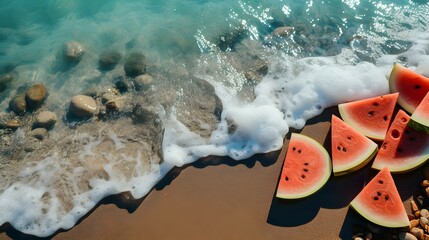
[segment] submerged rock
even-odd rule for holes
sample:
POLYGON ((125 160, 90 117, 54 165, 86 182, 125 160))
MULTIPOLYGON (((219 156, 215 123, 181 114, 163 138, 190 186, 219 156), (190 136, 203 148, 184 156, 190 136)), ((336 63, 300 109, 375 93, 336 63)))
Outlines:
POLYGON ((122 93, 130 91, 134 88, 133 83, 128 79, 122 79, 118 81, 115 84, 116 89, 119 90, 120 93, 122 93))
POLYGON ((142 74, 144 75, 140 75, 134 78, 134 84, 137 91, 144 90, 148 88, 151 84, 153 81, 153 77, 149 74, 142 74))
POLYGON ((14 75, 11 73, 4 73, 6 74, 1 74, 0 77, 0 92, 4 91, 10 83, 11 82, 14 80, 14 75))
POLYGON ((69 109, 69 112, 73 115, 77 117, 91 117, 97 114, 97 105, 95 100, 91 97, 83 95, 77 95, 72 98, 69 109))
POLYGON ((284 26, 282 27, 278 27, 273 30, 272 35, 274 36, 281 37, 285 37, 290 35, 294 30, 294 28, 289 26, 284 26))
POLYGON ((114 68, 117 64, 121 58, 123 56, 118 52, 112 51, 110 52, 105 52, 102 54, 101 55, 99 61, 99 67, 103 70, 110 70, 114 68))
POLYGON ((27 106, 25 98, 25 94, 17 94, 17 95, 13 97, 9 103, 9 106, 10 110, 11 110, 17 114, 20 115, 24 114, 26 111, 27 106))
POLYGON ((147 68, 147 64, 145 56, 141 53, 131 53, 126 60, 125 64, 124 65, 124 69, 127 76, 131 77, 135 77, 139 75, 146 73, 147 68))
POLYGON ((31 136, 39 140, 42 140, 48 137, 49 135, 48 131, 44 128, 37 128, 33 129, 30 133, 30 137, 31 136))
POLYGON ((85 50, 83 46, 80 42, 74 41, 71 41, 64 43, 63 50, 64 57, 65 57, 67 61, 73 62, 77 62, 80 61, 85 52, 85 50))
POLYGON ((52 128, 55 124, 57 120, 57 116, 54 112, 48 111, 43 111, 37 115, 35 123, 36 126, 48 129, 52 128))
POLYGON ((46 97, 46 93, 47 93, 45 86, 42 84, 35 84, 28 89, 25 97, 28 108, 32 109, 36 109, 38 107, 42 104, 46 97))
POLYGON ((15 119, 8 120, 4 125, 5 128, 9 128, 14 130, 19 128, 21 125, 21 123, 19 119, 15 118, 15 119))
POLYGON ((157 125, 159 118, 154 108, 144 107, 140 104, 137 104, 132 110, 131 118, 132 118, 134 124, 141 124, 148 123, 157 125))

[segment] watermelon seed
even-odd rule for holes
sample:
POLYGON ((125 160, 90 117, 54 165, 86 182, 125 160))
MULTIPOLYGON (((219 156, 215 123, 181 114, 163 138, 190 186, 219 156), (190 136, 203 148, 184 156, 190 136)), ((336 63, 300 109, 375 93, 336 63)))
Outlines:
POLYGON ((379 201, 379 197, 375 196, 377 197, 372 198, 377 201, 378 199, 379 201))
POLYGON ((289 179, 286 175, 285 180, 288 181, 289 181, 289 179))
POLYGON ((299 155, 301 152, 301 150, 298 150, 299 155))
POLYGON ((304 172, 308 172, 308 169, 306 168, 303 169, 304 172))
POLYGON ((348 140, 352 140, 352 137, 350 136, 347 137, 348 140))
POLYGON ((377 181, 381 184, 383 184, 385 182, 382 180, 377 181))
POLYGON ((379 103, 378 102, 374 102, 373 105, 374 106, 379 106, 379 103))
POLYGON ((337 146, 337 150, 341 151, 341 146, 337 146))
POLYGON ((377 192, 377 195, 380 196, 382 195, 381 192, 377 192))
POLYGON ((384 121, 387 121, 388 120, 388 116, 385 115, 383 118, 384 121))
POLYGON ((308 166, 310 164, 307 162, 303 164, 306 166, 308 166))
POLYGON ((406 118, 402 117, 401 120, 402 122, 406 122, 408 120, 406 118))
POLYGON ((346 148, 343 148, 342 151, 345 152, 347 151, 346 148))
POLYGON ((415 88, 416 89, 420 89, 422 87, 419 85, 415 85, 414 89, 415 88))
POLYGON ((297 149, 294 147, 291 149, 294 151, 297 149))
POLYGON ((400 132, 396 129, 393 129, 391 132, 391 136, 396 139, 397 138, 400 136, 400 132))
POLYGON ((374 116, 375 112, 373 111, 369 111, 368 114, 369 117, 374 116))
POLYGON ((301 178, 305 179, 305 175, 301 175, 301 178))
POLYGON ((385 200, 388 201, 389 200, 389 196, 385 196, 385 200))

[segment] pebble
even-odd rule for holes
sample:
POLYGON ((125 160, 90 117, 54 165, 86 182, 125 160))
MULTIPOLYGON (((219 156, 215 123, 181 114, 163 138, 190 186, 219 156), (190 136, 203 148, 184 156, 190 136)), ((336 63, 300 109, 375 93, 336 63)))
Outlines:
POLYGON ((111 92, 107 92, 103 94, 102 99, 102 103, 104 104, 108 102, 117 98, 117 95, 111 92))
POLYGON ((418 239, 422 239, 424 235, 424 233, 423 229, 422 229, 415 227, 411 229, 410 232, 413 235, 418 239))
POLYGON ((426 209, 421 209, 420 212, 420 216, 424 217, 425 218, 429 219, 429 211, 426 209))
POLYGON ((46 89, 44 85, 42 84, 35 84, 28 89, 25 97, 27 105, 29 108, 34 109, 41 105, 45 99, 46 97, 46 89))
POLYGON ((105 104, 106 109, 106 113, 111 113, 120 112, 124 109, 125 105, 124 101, 121 99, 117 98, 109 101, 105 104))
POLYGON ((417 227, 419 224, 419 220, 415 219, 414 219, 410 221, 410 229, 414 227, 417 227))
POLYGON ((39 140, 42 140, 48 137, 49 133, 48 132, 45 128, 37 128, 33 129, 30 133, 30 135, 39 140))
POLYGON ((135 53, 131 53, 126 60, 126 61, 124 65, 124 69, 127 76, 132 77, 136 77, 136 76, 144 74, 146 72, 147 66, 145 57, 142 53, 138 53, 136 51, 135 53))
POLYGON ((79 117, 91 117, 97 113, 97 105, 95 100, 91 97, 83 95, 77 95, 73 97, 71 101, 69 110, 72 115, 79 117))
POLYGON ((48 111, 43 111, 37 115, 35 124, 40 127, 48 129, 54 126, 57 120, 57 116, 54 112, 48 111))
POLYGON ((150 86, 153 81, 153 77, 149 74, 144 74, 136 77, 134 79, 135 86, 137 91, 144 90, 148 88, 148 86, 150 86))
POLYGON ((21 126, 20 121, 19 119, 10 119, 12 120, 8 120, 5 124, 6 128, 14 129, 14 130, 20 127, 21 126))
POLYGON ((67 60, 73 62, 80 61, 85 52, 85 50, 81 43, 80 43, 76 41, 70 41, 65 43, 64 42, 63 51, 64 55, 66 59, 67 60))
POLYGON ((417 206, 417 205, 414 200, 411 200, 410 202, 412 211, 415 212, 419 210, 417 206))
POLYGON ((25 99, 25 94, 19 94, 14 97, 13 97, 9 103, 9 106, 10 110, 11 110, 17 114, 20 115, 24 114, 26 111, 26 107, 27 107, 25 99))
POLYGON ((410 233, 406 232, 400 232, 399 235, 399 240, 418 240, 415 236, 410 233))
POLYGON ((285 26, 281 27, 278 27, 273 30, 272 34, 273 36, 284 37, 290 35, 294 30, 294 28, 289 26, 285 26))
POLYGON ((424 217, 420 217, 420 224, 422 228, 423 228, 427 227, 425 226, 429 224, 429 220, 428 219, 424 217))
POLYGON ((101 54, 99 61, 99 67, 104 70, 110 70, 114 68, 117 64, 121 58, 122 56, 119 52, 111 51, 109 52, 105 52, 101 54))

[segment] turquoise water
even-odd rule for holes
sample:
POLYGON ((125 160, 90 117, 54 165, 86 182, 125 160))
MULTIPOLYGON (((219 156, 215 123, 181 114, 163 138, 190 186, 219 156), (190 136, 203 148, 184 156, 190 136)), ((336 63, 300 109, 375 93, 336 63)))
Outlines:
POLYGON ((405 1, 336 0, 328 1, 236 1, 216 0, 118 1, 94 0, 0 1, 0 74, 14 76, 12 81, 0 82, 0 121, 18 119, 22 126, 15 130, 0 129, 0 224, 8 222, 19 231, 39 236, 49 236, 59 229, 69 229, 104 197, 129 190, 135 198, 143 197, 172 167, 187 164, 207 155, 229 156, 237 160, 245 159, 255 154, 280 149, 284 135, 292 128, 301 129, 307 120, 321 113, 325 108, 342 102, 388 93, 387 77, 394 62, 399 62, 423 74, 429 74, 428 2, 423 0, 405 1), (18 116, 9 109, 11 99, 35 83, 44 83, 49 94, 41 107, 18 116), (91 95, 97 102, 97 115, 89 119, 76 119, 69 115, 70 98, 79 94, 91 95), (30 135, 36 115, 45 109, 56 113, 58 120, 45 140, 36 140, 30 135), (146 72, 152 81, 141 83, 137 76, 127 76, 124 69, 127 59, 136 52, 145 56, 146 72), (64 43, 76 41, 86 50, 82 57, 72 63, 63 56, 64 43), (111 70, 99 67, 99 58, 105 52, 117 52, 121 59, 111 70), (113 94, 119 110, 112 115, 105 113, 107 106, 103 96, 108 93, 113 94), (287 27, 288 33, 276 34, 280 27, 287 27))

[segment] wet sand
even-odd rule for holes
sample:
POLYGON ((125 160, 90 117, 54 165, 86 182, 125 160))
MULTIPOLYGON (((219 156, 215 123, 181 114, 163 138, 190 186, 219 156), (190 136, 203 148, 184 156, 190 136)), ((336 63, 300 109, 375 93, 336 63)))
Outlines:
MULTIPOLYGON (((282 200, 275 198, 275 192, 286 149, 281 151, 255 156, 245 161, 237 162, 227 158, 208 157, 182 169, 174 169, 143 199, 134 201, 130 204, 124 204, 115 197, 108 198, 70 230, 57 233, 53 239, 295 239, 352 239, 352 230, 357 225, 366 225, 365 221, 348 207, 349 202, 353 199, 363 186, 376 172, 370 169, 369 165, 354 173, 339 177, 332 177, 319 192, 305 199, 293 201, 282 200)), ((321 115, 309 121, 301 133, 312 137, 330 149, 330 119, 332 113, 337 114, 337 108, 330 108, 321 115)), ((420 189, 419 185, 423 175, 421 169, 407 174, 394 176, 397 186, 404 201, 408 201, 420 189)), ((9 227, 3 225, 0 235, 0 239, 18 238, 27 238, 9 227)), ((409 212, 409 203, 405 202, 405 207, 409 212)), ((286 147, 288 143, 289 134, 284 142, 286 147)))

